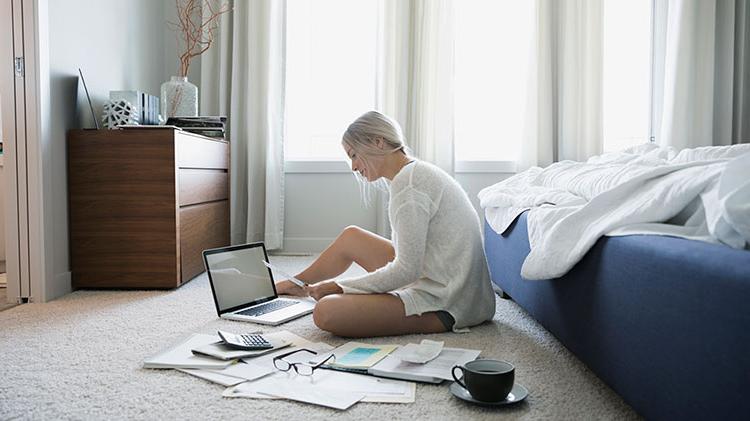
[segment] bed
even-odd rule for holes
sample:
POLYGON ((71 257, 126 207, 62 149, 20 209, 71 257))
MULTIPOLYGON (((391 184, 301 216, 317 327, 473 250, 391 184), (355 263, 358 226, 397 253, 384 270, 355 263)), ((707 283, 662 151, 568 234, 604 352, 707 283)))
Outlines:
POLYGON ((602 237, 569 272, 555 280, 526 280, 520 277, 522 263, 530 251, 525 213, 519 216, 501 235, 485 224, 485 248, 492 281, 558 339, 641 415, 649 419, 702 419, 743 418, 750 414, 750 269, 750 251, 676 237, 649 235, 602 237))

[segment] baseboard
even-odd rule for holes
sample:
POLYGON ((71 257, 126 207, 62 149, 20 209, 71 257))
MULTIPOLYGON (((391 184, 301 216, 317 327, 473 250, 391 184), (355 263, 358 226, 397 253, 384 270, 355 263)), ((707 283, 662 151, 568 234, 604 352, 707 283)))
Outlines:
POLYGON ((285 237, 284 240, 283 249, 279 252, 284 253, 319 253, 329 246, 335 239, 335 237, 285 237))

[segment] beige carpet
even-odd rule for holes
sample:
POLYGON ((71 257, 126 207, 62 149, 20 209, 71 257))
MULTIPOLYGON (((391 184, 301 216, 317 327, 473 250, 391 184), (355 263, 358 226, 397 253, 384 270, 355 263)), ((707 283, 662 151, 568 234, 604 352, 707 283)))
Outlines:
MULTIPOLYGON (((47 304, 24 304, 0 313, 0 419, 300 419, 319 420, 335 418, 355 419, 635 419, 637 414, 513 302, 498 299, 497 313, 493 321, 472 329, 471 333, 397 337, 364 341, 375 343, 410 343, 426 338, 445 341, 446 346, 482 349, 482 357, 509 360, 517 366, 517 381, 531 390, 527 401, 510 407, 487 408, 470 405, 453 397, 448 390, 448 381, 441 385, 418 385, 415 404, 386 404, 360 403, 343 412, 294 402, 221 398, 222 387, 172 370, 145 370, 140 367, 144 358, 193 332, 214 333, 218 328, 238 332, 256 325, 219 320, 215 312, 207 279, 203 275, 175 291, 79 291, 47 304)), ((318 330, 309 316, 269 330, 286 329, 311 340, 337 345, 347 341, 318 330)), ((283 269, 296 270, 310 261, 310 257, 272 257, 283 269)))
POLYGON ((0 311, 2 311, 13 307, 17 304, 13 303, 8 303, 7 300, 7 288, 5 285, 1 286, 0 287, 0 311))

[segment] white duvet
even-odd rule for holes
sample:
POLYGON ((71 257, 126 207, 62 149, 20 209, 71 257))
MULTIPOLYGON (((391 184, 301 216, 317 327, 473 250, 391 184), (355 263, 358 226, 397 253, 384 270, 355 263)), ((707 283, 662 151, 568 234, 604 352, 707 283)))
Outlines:
POLYGON ((503 233, 521 212, 529 210, 527 222, 531 250, 523 264, 521 275, 527 279, 549 279, 562 276, 577 263, 602 235, 654 234, 675 236, 723 244, 740 249, 750 243, 750 144, 689 149, 676 153, 672 148, 660 148, 652 144, 646 144, 621 152, 601 155, 584 162, 562 161, 543 168, 534 167, 482 190, 478 195, 488 223, 498 233, 503 233))

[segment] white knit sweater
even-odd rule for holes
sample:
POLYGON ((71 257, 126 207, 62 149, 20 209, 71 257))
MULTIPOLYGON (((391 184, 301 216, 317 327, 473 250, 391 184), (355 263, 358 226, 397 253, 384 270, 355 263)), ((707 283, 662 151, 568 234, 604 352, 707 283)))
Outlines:
POLYGON ((494 314, 495 304, 494 292, 491 286, 482 243, 479 218, 462 188, 452 177, 434 165, 421 161, 416 161, 403 167, 391 182, 389 212, 396 258, 382 268, 365 275, 336 281, 345 293, 393 293, 402 299, 407 316, 442 310, 448 311, 455 319, 454 329, 475 325, 492 318, 494 314))

